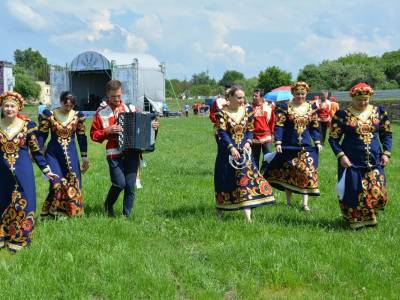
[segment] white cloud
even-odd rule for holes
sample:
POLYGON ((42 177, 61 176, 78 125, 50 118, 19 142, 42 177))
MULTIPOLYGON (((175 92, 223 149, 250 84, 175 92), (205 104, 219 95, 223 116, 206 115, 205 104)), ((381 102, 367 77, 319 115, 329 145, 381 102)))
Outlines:
POLYGON ((96 31, 106 31, 111 30, 115 27, 114 26, 111 22, 111 14, 110 10, 104 9, 103 9, 92 15, 90 15, 89 20, 89 24, 92 29, 96 31))
POLYGON ((51 38, 52 41, 58 43, 64 41, 85 41, 92 42, 97 41, 103 38, 105 32, 111 31, 116 28, 111 22, 111 11, 103 9, 98 11, 91 11, 91 13, 84 17, 80 16, 76 16, 86 25, 86 28, 81 29, 70 32, 66 31, 66 32, 62 34, 56 33, 51 38))
POLYGON ((8 1, 7 4, 8 9, 11 14, 22 23, 29 26, 31 29, 38 30, 45 29, 48 24, 47 23, 45 19, 28 5, 25 4, 20 1, 8 1))
POLYGON ((297 49, 303 56, 306 55, 320 61, 326 59, 334 59, 352 53, 358 52, 367 53, 371 55, 376 55, 388 50, 392 49, 391 39, 390 37, 382 36, 376 34, 369 38, 340 34, 332 37, 322 37, 315 34, 311 33, 302 41, 298 45, 297 49))
POLYGON ((215 61, 219 61, 231 64, 231 63, 235 64, 238 63, 242 64, 245 63, 246 53, 242 47, 238 45, 231 45, 221 40, 212 44, 206 43, 194 42, 193 49, 200 55, 204 55, 210 60, 215 61))
POLYGON ((122 52, 114 51, 110 49, 106 48, 102 48, 104 49, 96 49, 96 51, 100 53, 110 60, 115 60, 118 65, 130 64, 133 63, 133 59, 137 58, 141 67, 157 67, 160 63, 154 56, 147 54, 141 53, 135 52, 137 53, 131 52, 122 52))
POLYGON ((364 52, 370 55, 381 55, 384 51, 393 50, 400 44, 399 19, 396 13, 400 7, 400 2, 394 0, 381 3, 371 0, 338 1, 318 0, 301 1, 293 0, 278 1, 268 0, 243 0, 233 5, 227 0, 214 1, 146 0, 97 0, 95 4, 92 0, 10 0, 4 5, 10 13, 6 17, 14 25, 23 24, 40 33, 25 40, 17 31, 21 26, 14 26, 17 33, 7 36, 7 28, 11 26, 0 19, 0 34, 9 37, 9 44, 23 43, 52 54, 48 61, 63 61, 65 56, 75 56, 77 52, 95 49, 107 49, 113 53, 125 53, 129 58, 134 53, 149 53, 167 62, 168 72, 173 77, 172 69, 182 78, 209 68, 211 76, 219 76, 227 69, 235 69, 249 76, 255 75, 272 64, 296 74, 305 64, 318 63, 325 59, 334 59, 352 52, 364 52))
POLYGON ((122 26, 112 22, 111 18, 112 14, 110 10, 104 9, 93 10, 88 14, 84 16, 80 14, 78 17, 86 27, 86 28, 70 32, 66 32, 62 34, 57 33, 51 36, 51 40, 55 45, 60 44, 65 44, 65 42, 69 42, 81 47, 82 48, 92 48, 103 47, 110 48, 114 51, 128 51, 132 52, 143 53, 147 51, 148 47, 147 43, 143 38, 139 37, 122 26))
POLYGON ((160 20, 157 15, 153 14, 152 15, 148 15, 144 16, 136 21, 135 28, 142 36, 149 40, 151 40, 157 42, 161 41, 163 37, 163 31, 160 20))
POLYGON ((227 42, 227 36, 235 29, 242 29, 242 23, 238 12, 234 14, 224 13, 216 11, 205 11, 204 14, 207 18, 207 23, 204 24, 204 30, 209 30, 206 35, 203 36, 201 41, 194 42, 194 48, 200 55, 204 55, 209 59, 226 63, 235 63, 245 64, 246 52, 242 46, 235 43, 231 43, 227 42))
POLYGON ((146 41, 141 38, 136 36, 132 33, 130 32, 126 32, 126 46, 127 50, 134 50, 140 53, 146 52, 148 50, 148 46, 146 42, 146 41))
POLYGON ((127 51, 131 51, 135 52, 142 53, 146 52, 148 50, 148 46, 145 40, 140 37, 137 36, 133 33, 127 30, 121 26, 117 25, 116 27, 118 28, 120 34, 124 37, 125 41, 125 48, 127 51))

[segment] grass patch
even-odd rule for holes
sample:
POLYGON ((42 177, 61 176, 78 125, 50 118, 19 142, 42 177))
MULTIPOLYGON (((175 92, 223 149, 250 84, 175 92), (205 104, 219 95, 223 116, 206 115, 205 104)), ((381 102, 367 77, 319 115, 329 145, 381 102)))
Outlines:
MULTIPOLYGON (((32 246, 16 255, 0 251, 0 271, 3 288, 2 299, 157 299, 300 299, 397 298, 400 286, 399 231, 399 173, 399 136, 395 134, 393 160, 387 169, 390 202, 385 213, 380 215, 378 228, 352 232, 342 220, 334 190, 336 179, 336 161, 328 145, 322 152, 320 166, 321 197, 310 199, 311 213, 307 215, 300 210, 300 196, 294 198, 294 207, 286 209, 283 192, 276 192, 277 204, 255 209, 253 223, 247 225, 241 212, 227 213, 221 221, 215 218, 213 183, 213 172, 216 150, 212 127, 208 119, 204 117, 162 119, 156 152, 144 155, 148 166, 142 173, 143 189, 138 191, 132 219, 117 218, 111 219, 104 216, 102 206, 110 183, 103 145, 89 143, 90 170, 83 176, 86 216, 81 218, 37 222, 32 246)), ((38 213, 47 192, 47 183, 39 176, 37 168, 38 213)), ((116 206, 117 213, 122 211, 121 196, 116 206)), ((397 133, 400 125, 394 128, 397 133)))

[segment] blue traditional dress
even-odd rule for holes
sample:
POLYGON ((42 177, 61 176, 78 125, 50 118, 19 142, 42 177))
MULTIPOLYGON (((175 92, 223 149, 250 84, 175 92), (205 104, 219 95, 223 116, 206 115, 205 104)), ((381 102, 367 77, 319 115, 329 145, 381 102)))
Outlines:
POLYGON ((13 251, 19 250, 30 243, 32 239, 32 234, 35 220, 36 200, 35 179, 32 164, 31 155, 44 174, 50 171, 46 161, 41 153, 39 144, 37 138, 37 128, 34 122, 17 118, 12 125, 7 127, 0 121, 0 176, 1 180, 0 189, 0 248, 7 248, 13 251))
MULTIPOLYGON (((352 165, 352 166, 346 170, 345 181, 345 190, 343 198, 339 202, 342 213, 344 217, 350 224, 352 228, 375 225, 377 222, 376 218, 378 210, 384 209, 387 202, 387 198, 386 179, 383 166, 381 164, 381 155, 386 154, 389 158, 392 145, 392 136, 390 124, 387 114, 382 107, 377 107, 369 105, 364 112, 359 112, 351 107, 345 110, 339 110, 335 115, 332 122, 329 142, 333 151, 338 159, 346 154, 352 165)), ((338 178, 341 179, 344 169, 339 162, 338 167, 338 178)))
POLYGON ((48 216, 65 215, 69 216, 80 215, 84 214, 83 196, 81 190, 81 176, 79 159, 76 147, 75 138, 75 134, 78 142, 82 158, 87 156, 87 139, 85 133, 85 118, 83 113, 72 110, 65 114, 59 108, 52 111, 45 109, 39 118, 39 134, 38 138, 41 148, 45 143, 50 129, 51 131, 51 137, 46 149, 45 157, 48 162, 53 173, 57 174, 60 177, 50 182, 49 192, 42 209, 42 216, 48 216))
POLYGON ((244 146, 246 142, 251 142, 253 137, 254 117, 252 107, 248 106, 241 106, 237 112, 232 112, 226 107, 216 110, 218 141, 218 151, 215 166, 214 179, 216 203, 216 208, 223 210, 235 210, 256 207, 262 205, 274 203, 274 198, 271 186, 263 177, 258 170, 254 161, 250 160, 246 163, 243 169, 234 169, 229 162, 230 149, 234 147, 240 151, 244 146))
POLYGON ((277 153, 271 162, 264 165, 264 177, 270 182, 272 186, 280 190, 289 190, 295 193, 312 195, 316 196, 320 194, 318 186, 318 150, 312 144, 320 144, 320 139, 318 119, 315 105, 306 102, 296 106, 291 100, 288 104, 282 104, 276 108, 275 143, 282 146, 282 153, 277 153))

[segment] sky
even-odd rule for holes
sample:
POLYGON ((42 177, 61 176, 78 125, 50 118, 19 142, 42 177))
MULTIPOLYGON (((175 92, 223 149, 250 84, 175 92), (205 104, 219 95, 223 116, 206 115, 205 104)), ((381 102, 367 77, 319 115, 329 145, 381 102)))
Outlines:
POLYGON ((204 71, 218 81, 226 70, 238 70, 248 77, 256 76, 270 66, 276 66, 291 73, 295 77, 300 69, 308 64, 317 64, 326 59, 334 59, 352 53, 366 52, 369 56, 400 49, 400 0, 346 0, 329 1, 325 0, 288 0, 276 1, 264 0, 220 1, 134 0, 29 0, 0 0, 0 60, 12 61, 15 49, 26 49, 30 47, 39 51, 52 64, 67 65, 77 55, 86 51, 97 51, 120 64, 130 63, 136 56, 141 61, 151 64, 166 63, 166 78, 190 79, 192 74, 204 71))

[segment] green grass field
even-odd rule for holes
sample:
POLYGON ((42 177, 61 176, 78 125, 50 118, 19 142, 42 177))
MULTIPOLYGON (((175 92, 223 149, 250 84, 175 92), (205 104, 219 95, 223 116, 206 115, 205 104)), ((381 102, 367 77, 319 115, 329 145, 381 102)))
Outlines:
MULTIPOLYGON (((380 215, 378 227, 354 232, 348 229, 341 216, 334 190, 336 179, 336 161, 328 145, 323 150, 319 169, 321 196, 310 200, 312 212, 308 214, 300 210, 300 196, 295 197, 293 208, 286 208, 283 194, 276 191, 277 205, 255 209, 252 223, 246 223, 242 212, 227 213, 221 221, 216 218, 214 209, 213 172, 216 149, 212 127, 207 117, 162 119, 155 153, 144 155, 148 166, 142 172, 143 190, 138 190, 133 219, 108 218, 103 214, 102 206, 110 183, 103 145, 89 143, 90 169, 83 179, 86 208, 86 215, 81 218, 37 222, 32 246, 16 255, 0 251, 0 269, 2 288, 2 299, 309 299, 398 299, 400 294, 400 261, 399 176, 399 135, 395 134, 393 159, 387 169, 390 202, 384 214, 380 215)), ((46 194, 47 184, 39 175, 37 180, 38 214, 46 194)), ((122 200, 120 196, 116 209, 120 213, 122 200)), ((395 125, 395 132, 399 132, 400 126, 395 125)))

